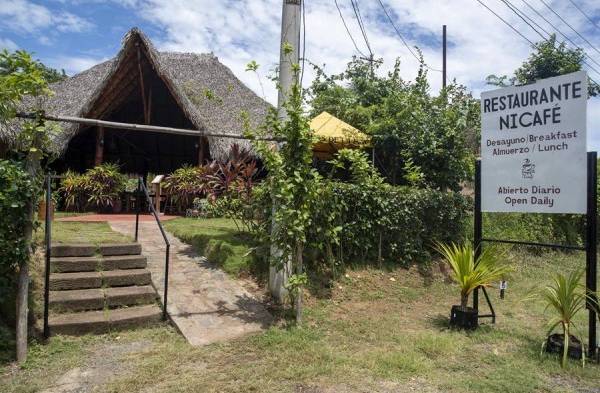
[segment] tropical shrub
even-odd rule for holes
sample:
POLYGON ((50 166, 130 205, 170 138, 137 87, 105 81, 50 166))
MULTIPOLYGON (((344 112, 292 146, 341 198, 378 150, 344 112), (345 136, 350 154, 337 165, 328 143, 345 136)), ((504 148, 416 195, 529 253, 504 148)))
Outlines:
POLYGON ((0 160, 0 217, 3 217, 0 221, 0 299, 7 299, 9 293, 14 291, 17 267, 20 261, 27 257, 26 243, 23 234, 26 217, 24 212, 26 200, 36 195, 36 188, 25 170, 24 165, 20 162, 0 160))
POLYGON ((70 171, 66 172, 61 182, 60 193, 63 195, 67 209, 72 208, 78 211, 89 207, 100 208, 112 207, 120 197, 120 193, 126 190, 127 180, 126 176, 120 173, 118 164, 105 163, 90 169, 84 174, 80 174, 70 171))
MULTIPOLYGON (((540 289, 537 294, 546 305, 545 310, 550 310, 555 314, 547 323, 548 330, 546 335, 550 335, 559 325, 562 329, 564 342, 561 366, 565 368, 568 353, 571 331, 576 330, 575 317, 579 312, 585 308, 588 297, 585 287, 580 283, 584 273, 583 269, 578 269, 573 271, 567 276, 561 273, 556 273, 552 279, 552 283, 540 289)), ((582 350, 583 362, 586 350, 582 350)))
POLYGON ((454 243, 446 244, 438 242, 436 248, 450 267, 452 274, 452 278, 460 290, 460 305, 462 309, 466 309, 468 304, 468 299, 471 293, 477 288, 488 286, 493 282, 501 279, 511 270, 508 266, 498 264, 498 260, 495 249, 491 247, 484 248, 478 257, 475 259, 475 251, 471 242, 467 242, 461 245, 454 243))
POLYGON ((73 209, 76 211, 81 211, 86 205, 86 198, 85 185, 86 179, 85 175, 68 170, 63 176, 59 190, 63 197, 66 209, 73 209))
POLYGON ((206 192, 208 186, 205 176, 206 171, 205 167, 186 165, 174 171, 174 172, 167 177, 163 183, 163 188, 169 195, 173 203, 177 205, 180 212, 191 204, 195 198, 203 196, 206 192))

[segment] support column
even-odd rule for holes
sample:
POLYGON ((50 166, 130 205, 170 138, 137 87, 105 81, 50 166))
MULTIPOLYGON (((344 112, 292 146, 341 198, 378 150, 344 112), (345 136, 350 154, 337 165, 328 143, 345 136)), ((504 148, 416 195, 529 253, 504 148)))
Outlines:
MULTIPOLYGON (((284 105, 288 99, 293 85, 298 83, 298 76, 294 69, 299 63, 300 34, 301 24, 301 0, 283 0, 281 33, 279 79, 278 110, 279 119, 283 121, 288 117, 284 105), (285 53, 283 48, 287 44, 292 45, 292 53, 285 53)), ((274 299, 279 303, 283 303, 288 292, 286 288, 289 276, 293 273, 292 268, 291 260, 281 261, 283 252, 272 242, 270 252, 271 264, 269 274, 269 290, 274 299)), ((271 225, 271 229, 272 233, 278 231, 277 224, 273 218, 271 225)), ((275 216, 277 208, 274 202, 272 209, 272 215, 275 216)))
POLYGON ((102 126, 98 126, 100 127, 97 127, 96 138, 95 160, 94 162, 95 166, 101 165, 103 163, 104 143, 104 129, 102 126))
POLYGON ((206 148, 206 142, 204 137, 200 136, 198 139, 198 166, 203 166, 206 159, 207 159, 206 148))

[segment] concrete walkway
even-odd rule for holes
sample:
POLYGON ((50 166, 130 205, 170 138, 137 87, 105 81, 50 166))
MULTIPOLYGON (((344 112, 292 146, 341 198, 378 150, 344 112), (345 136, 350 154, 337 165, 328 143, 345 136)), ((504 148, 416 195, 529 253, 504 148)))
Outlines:
MULTIPOLYGON (((168 298, 168 312, 172 320, 191 345, 198 346, 233 339, 247 334, 261 331, 270 325, 272 318, 260 301, 224 272, 208 263, 205 258, 197 255, 193 249, 170 234, 168 236, 171 246, 168 298)), ((139 241, 142 246, 142 252, 148 259, 148 268, 152 274, 152 280, 162 300, 164 284, 165 244, 156 222, 140 222, 139 241)), ((132 236, 134 232, 134 222, 122 222, 108 221, 113 230, 132 236)))

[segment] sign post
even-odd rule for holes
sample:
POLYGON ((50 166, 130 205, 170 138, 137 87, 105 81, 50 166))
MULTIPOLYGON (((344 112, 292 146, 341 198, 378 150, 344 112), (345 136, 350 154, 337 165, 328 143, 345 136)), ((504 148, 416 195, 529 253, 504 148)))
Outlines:
MULTIPOLYGON (((597 203, 596 187, 597 175, 596 170, 597 156, 595 152, 587 154, 586 135, 588 80, 586 72, 581 71, 566 75, 545 79, 529 85, 509 87, 482 93, 481 98, 481 160, 477 162, 476 170, 474 226, 474 240, 477 256, 481 252, 482 242, 492 242, 531 245, 561 249, 586 250, 586 288, 595 292, 597 283, 596 228, 597 203), (537 243, 505 239, 486 239, 483 235, 481 212, 557 213, 586 214, 586 246, 537 243)), ((589 317, 589 347, 591 356, 597 351, 596 336, 596 313, 588 301, 589 317)), ((474 291, 474 308, 478 307, 478 291, 474 291)), ((484 290, 486 296, 494 317, 493 309, 484 290)))

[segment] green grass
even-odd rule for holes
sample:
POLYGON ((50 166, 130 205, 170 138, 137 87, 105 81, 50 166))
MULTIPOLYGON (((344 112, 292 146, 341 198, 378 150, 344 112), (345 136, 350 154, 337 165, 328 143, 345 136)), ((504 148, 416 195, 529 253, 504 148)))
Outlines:
POLYGON ((179 218, 164 222, 165 229, 172 233, 182 241, 192 245, 197 252, 207 258, 209 262, 216 264, 226 272, 234 276, 244 273, 249 273, 252 269, 253 258, 252 247, 252 238, 250 234, 240 231, 232 220, 223 218, 179 218))
MULTIPOLYGON (((107 381, 99 392, 344 392, 502 392, 595 392, 600 385, 600 365, 588 364, 584 369, 579 362, 570 361, 566 369, 561 369, 558 357, 538 354, 545 333, 543 305, 536 301, 522 301, 534 286, 546 283, 553 272, 570 270, 585 265, 583 253, 564 254, 550 253, 539 256, 512 252, 506 258, 516 269, 510 276, 506 300, 499 300, 497 288, 488 291, 499 315, 495 325, 486 324, 474 332, 448 330, 447 325, 451 305, 459 302, 458 289, 443 278, 437 264, 433 263, 431 275, 425 279, 416 268, 385 271, 369 268, 347 271, 333 286, 329 297, 309 297, 306 302, 305 321, 303 328, 289 327, 288 323, 279 323, 263 333, 230 342, 193 348, 170 327, 161 327, 122 333, 93 337, 52 339, 48 345, 33 343, 30 359, 23 370, 9 374, 10 367, 0 367, 0 392, 31 392, 50 386, 59 376, 72 368, 94 364, 97 349, 107 344, 149 341, 147 348, 115 360, 127 365, 127 371, 107 381)), ((581 331, 586 327, 585 314, 581 314, 579 319, 581 331)))
MULTIPOLYGON (((109 243, 123 243, 133 241, 132 237, 121 234, 112 230, 107 222, 85 222, 63 221, 52 221, 52 244, 61 243, 90 243, 94 244, 109 243)), ((36 234, 36 240, 41 243, 43 242, 44 234, 43 222, 36 234)))

